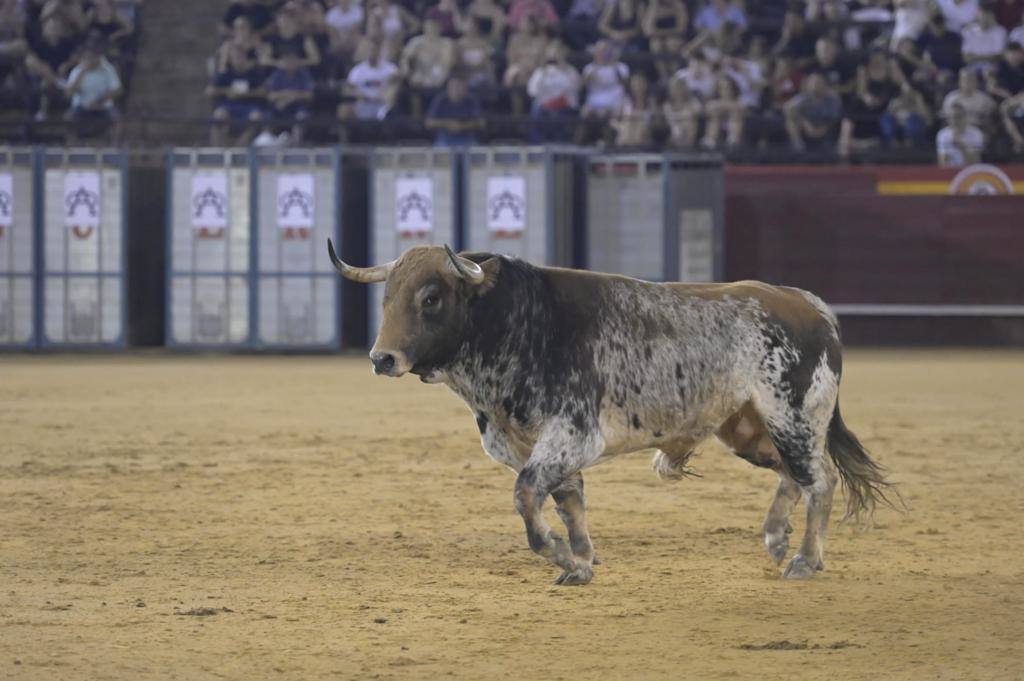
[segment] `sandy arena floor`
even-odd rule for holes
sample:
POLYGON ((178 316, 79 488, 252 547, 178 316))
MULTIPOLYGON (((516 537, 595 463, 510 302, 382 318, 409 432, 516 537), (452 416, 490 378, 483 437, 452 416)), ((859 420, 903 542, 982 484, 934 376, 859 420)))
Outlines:
POLYGON ((0 357, 0 679, 318 679, 322 678, 709 679, 1024 679, 1024 352, 849 352, 842 400, 845 419, 892 472, 913 512, 905 516, 883 510, 869 533, 833 526, 824 573, 810 583, 783 582, 761 548, 759 526, 773 491, 775 476, 708 445, 695 463, 704 478, 665 485, 651 472, 649 452, 620 459, 586 473, 591 532, 602 560, 592 584, 582 588, 551 586, 558 572, 530 553, 512 503, 513 476, 483 455, 469 411, 443 387, 372 377, 362 357, 0 357))

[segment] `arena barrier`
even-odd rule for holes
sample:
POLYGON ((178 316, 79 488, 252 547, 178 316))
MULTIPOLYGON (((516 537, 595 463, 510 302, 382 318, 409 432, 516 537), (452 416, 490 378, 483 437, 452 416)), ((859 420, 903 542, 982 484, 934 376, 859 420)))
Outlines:
POLYGON ((569 148, 521 147, 478 147, 466 150, 463 165, 465 232, 464 250, 490 252, 517 256, 538 264, 569 266, 574 264, 574 245, 575 206, 578 194, 575 183, 575 165, 582 152, 569 148))
MULTIPOLYGON (((451 149, 412 147, 375 149, 371 157, 370 200, 370 234, 368 238, 369 262, 376 264, 393 260, 408 248, 418 245, 447 244, 458 250, 463 246, 460 237, 457 193, 459 181, 459 152, 451 149)), ((376 333, 384 286, 380 285, 369 286, 368 316, 371 342, 376 333)))
POLYGON ((724 257, 724 190, 721 158, 711 155, 680 155, 599 153, 589 156, 587 174, 587 268, 658 281, 710 281, 722 276, 724 257))
POLYGON ((268 349, 335 348, 339 346, 340 305, 339 300, 339 278, 325 255, 325 245, 328 237, 340 245, 341 206, 340 155, 337 150, 260 150, 256 157, 257 181, 253 184, 256 193, 257 255, 256 287, 257 315, 255 346, 268 349))
POLYGON ((167 302, 166 345, 173 347, 250 347, 254 341, 253 322, 256 316, 251 288, 254 242, 250 237, 255 197, 252 187, 254 156, 245 149, 174 149, 168 154, 167 279, 167 302))
POLYGON ((37 191, 41 191, 42 279, 42 331, 39 343, 45 347, 121 347, 125 342, 126 301, 125 221, 127 190, 126 154, 120 150, 86 149, 48 149, 38 152, 42 183, 37 176, 37 191))
POLYGON ((35 153, 29 149, 0 148, 0 348, 32 348, 38 341, 38 326, 36 300, 37 267, 35 194, 34 190, 37 161, 35 153))

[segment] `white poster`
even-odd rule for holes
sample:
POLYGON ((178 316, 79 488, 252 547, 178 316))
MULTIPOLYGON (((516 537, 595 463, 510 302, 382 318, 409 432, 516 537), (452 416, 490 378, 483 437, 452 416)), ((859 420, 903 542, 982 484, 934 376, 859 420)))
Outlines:
POLYGON ((312 175, 308 174, 283 174, 277 176, 277 192, 276 211, 278 227, 284 232, 285 238, 293 238, 296 234, 303 238, 308 236, 314 222, 315 206, 314 179, 312 175))
POLYGON ((64 174, 64 225, 79 239, 89 239, 100 226, 100 177, 97 171, 69 171, 64 174))
POLYGON ((193 229, 206 233, 215 230, 219 233, 228 227, 228 207, 227 176, 226 172, 212 172, 193 175, 191 186, 191 218, 193 229))
POLYGON ((2 236, 5 229, 11 228, 13 223, 13 188, 12 177, 10 173, 0 173, 0 236, 2 236))
POLYGON ((525 180, 522 176, 514 177, 494 177, 488 178, 487 187, 487 223, 489 231, 503 233, 521 233, 526 227, 526 201, 525 180))
POLYGON ((418 178, 402 177, 396 179, 396 229, 403 234, 423 234, 429 232, 433 229, 433 183, 431 178, 418 178))

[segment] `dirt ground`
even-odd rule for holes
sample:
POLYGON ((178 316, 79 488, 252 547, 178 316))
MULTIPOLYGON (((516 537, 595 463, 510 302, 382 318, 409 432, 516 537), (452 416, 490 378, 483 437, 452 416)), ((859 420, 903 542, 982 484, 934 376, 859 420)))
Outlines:
POLYGON ((0 679, 318 679, 322 678, 709 679, 1024 679, 1024 418, 1024 352, 857 351, 848 353, 842 398, 845 419, 899 482, 911 513, 881 512, 869 533, 833 525, 824 572, 810 582, 783 582, 763 552, 758 529, 774 488, 774 476, 708 444, 695 463, 704 478, 663 484, 650 469, 650 452, 622 458, 586 473, 591 529, 602 563, 589 587, 553 587, 558 571, 530 553, 512 502, 512 475, 482 454, 472 416, 444 387, 372 377, 364 357, 0 356, 0 679))

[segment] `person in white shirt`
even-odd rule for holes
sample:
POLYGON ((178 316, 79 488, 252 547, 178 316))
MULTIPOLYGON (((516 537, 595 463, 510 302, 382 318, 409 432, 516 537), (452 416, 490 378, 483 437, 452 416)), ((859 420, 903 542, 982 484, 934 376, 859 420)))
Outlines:
POLYGON ((982 9, 976 22, 964 28, 962 32, 962 51, 965 62, 978 67, 991 68, 1004 50, 1007 43, 1007 30, 996 22, 993 13, 990 9, 982 9))
POLYGON ((890 44, 894 48, 898 45, 901 39, 906 38, 916 41, 922 33, 930 15, 930 6, 926 0, 896 0, 895 7, 895 21, 890 44))
POLYGON ((531 127, 531 141, 538 143, 569 140, 567 120, 575 117, 581 86, 581 78, 579 72, 566 60, 567 52, 565 45, 560 42, 553 42, 547 47, 545 64, 534 70, 527 84, 527 92, 533 101, 531 112, 533 123, 531 127))
POLYGON ((996 108, 995 101, 986 93, 981 90, 977 73, 968 66, 960 70, 959 79, 959 87, 948 94, 944 99, 942 110, 944 115, 951 120, 953 107, 958 106, 963 108, 970 124, 984 130, 989 128, 991 121, 991 117, 996 108))
POLYGON ((958 167, 979 162, 984 144, 984 135, 981 130, 974 126, 969 124, 967 113, 961 105, 954 105, 949 112, 949 125, 938 132, 936 139, 936 143, 939 165, 946 167, 958 167))
POLYGON ((382 47, 379 42, 372 50, 368 59, 357 64, 349 72, 344 89, 346 94, 355 98, 354 105, 342 104, 339 108, 339 115, 343 118, 355 117, 361 120, 382 120, 393 104, 396 92, 395 87, 399 70, 396 65, 381 58, 382 47))
POLYGON ((979 10, 979 0, 935 0, 935 3, 946 20, 946 24, 950 31, 957 32, 961 32, 963 28, 976 20, 979 10))
POLYGON ((615 46, 605 39, 597 43, 594 53, 594 60, 585 66, 582 73, 583 84, 586 89, 586 96, 581 112, 584 117, 609 117, 619 110, 625 98, 625 86, 629 78, 629 68, 619 60, 615 46))
POLYGON ((697 53, 693 53, 688 60, 687 66, 678 70, 673 77, 686 83, 690 92, 697 95, 703 101, 710 99, 715 88, 716 78, 708 62, 697 53))

